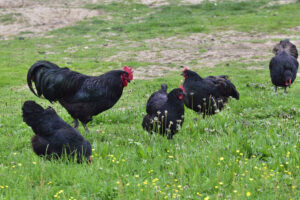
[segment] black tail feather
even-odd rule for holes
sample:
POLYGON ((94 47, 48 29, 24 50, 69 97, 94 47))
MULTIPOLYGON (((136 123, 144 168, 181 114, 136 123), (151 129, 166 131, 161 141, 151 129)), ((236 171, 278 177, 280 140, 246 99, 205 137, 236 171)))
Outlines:
POLYGON ((236 89, 236 88, 232 82, 228 80, 227 79, 227 83, 229 87, 228 90, 229 95, 234 98, 238 100, 239 100, 239 93, 236 89))
POLYGON ((57 66, 57 65, 47 61, 39 61, 32 65, 28 72, 27 77, 27 83, 30 89, 36 96, 41 97, 42 95, 51 102, 56 101, 66 95, 76 92, 79 87, 80 87, 86 76, 76 72, 71 71, 67 68, 61 68, 57 66), (33 81, 35 84, 36 92, 33 88, 32 83, 33 81))
POLYGON ((37 126, 39 123, 39 119, 42 117, 44 110, 42 107, 33 101, 26 101, 23 105, 22 109, 23 113, 22 118, 23 116, 23 121, 30 126, 33 127, 37 126))
POLYGON ((161 90, 164 90, 162 91, 167 92, 167 84, 161 84, 161 90))
POLYGON ((298 53, 297 49, 295 45, 288 40, 290 39, 284 39, 286 40, 282 40, 277 44, 276 45, 273 49, 273 53, 276 55, 281 52, 284 51, 288 53, 288 54, 292 56, 296 59, 298 58, 298 53))
MULTIPOLYGON (((57 65, 47 61, 37 61, 36 63, 32 65, 28 72, 27 77, 27 83, 30 89, 36 96, 40 97, 42 95, 40 94, 38 95, 34 90, 32 86, 32 82, 34 79, 35 83, 35 86, 40 85, 41 79, 43 73, 37 73, 37 72, 40 68, 53 69, 59 69, 59 67, 57 65)), ((44 73, 44 70, 43 71, 44 73)), ((41 94, 41 91, 40 92, 41 94)))
POLYGON ((228 79, 228 76, 224 75, 214 77, 216 78, 216 82, 218 86, 222 92, 222 96, 227 97, 231 96, 232 97, 238 100, 239 100, 239 93, 236 88, 234 84, 228 79))

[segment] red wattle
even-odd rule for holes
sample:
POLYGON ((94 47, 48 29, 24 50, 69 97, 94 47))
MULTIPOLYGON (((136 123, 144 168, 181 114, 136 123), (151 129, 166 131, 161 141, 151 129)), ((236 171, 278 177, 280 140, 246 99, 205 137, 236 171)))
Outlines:
POLYGON ((185 91, 185 90, 183 86, 181 85, 179 87, 184 93, 185 91))

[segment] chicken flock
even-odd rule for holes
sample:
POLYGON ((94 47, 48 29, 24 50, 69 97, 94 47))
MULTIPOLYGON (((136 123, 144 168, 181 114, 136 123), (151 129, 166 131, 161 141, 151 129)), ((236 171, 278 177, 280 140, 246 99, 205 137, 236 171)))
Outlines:
MULTIPOLYGON (((37 155, 42 156, 48 159, 64 157, 75 159, 78 163, 87 162, 92 162, 91 156, 92 154, 91 144, 77 130, 80 121, 88 133, 87 123, 91 121, 93 117, 113 107, 118 101, 122 95, 124 89, 133 78, 133 69, 125 65, 123 70, 113 70, 98 76, 90 76, 75 72, 67 68, 62 68, 48 61, 38 61, 30 67, 27 76, 27 81, 29 88, 36 96, 45 98, 50 102, 58 102, 64 107, 74 120, 74 126, 72 127, 58 116, 54 109, 50 107, 45 109, 33 101, 26 101, 22 107, 23 115, 23 121, 29 125, 35 134, 31 141, 33 150, 37 155)), ((240 96, 234 84, 230 81, 226 75, 210 76, 203 78, 197 73, 185 67, 181 72, 185 82, 177 88, 173 89, 168 93, 168 88, 167 84, 162 84, 161 89, 153 93, 149 98, 146 105, 146 114, 142 122, 142 127, 152 135, 156 132, 170 139, 180 130, 184 122, 184 106, 200 114, 205 118, 208 115, 212 115, 220 112, 231 97, 239 100, 240 96)), ((271 60, 269 65, 271 80, 277 93, 277 87, 283 87, 286 93, 286 87, 288 87, 295 81, 299 64, 297 60, 298 54, 296 46, 287 39, 281 41, 274 47, 273 51, 275 55, 271 60)))

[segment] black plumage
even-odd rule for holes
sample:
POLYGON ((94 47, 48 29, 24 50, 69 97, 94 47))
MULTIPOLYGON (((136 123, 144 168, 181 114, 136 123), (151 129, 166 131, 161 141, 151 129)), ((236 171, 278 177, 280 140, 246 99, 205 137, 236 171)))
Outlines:
POLYGON ((169 93, 167 93, 167 85, 163 84, 160 90, 152 94, 148 100, 146 108, 147 114, 144 118, 142 124, 143 128, 152 134, 152 132, 157 132, 163 135, 167 135, 167 139, 172 139, 174 134, 180 129, 184 121, 184 105, 182 101, 183 93, 182 89, 178 88, 174 89, 169 93))
POLYGON ((275 92, 277 92, 277 87, 283 87, 285 92, 286 92, 286 87, 289 87, 295 81, 299 65, 298 60, 297 62, 298 55, 297 47, 288 40, 288 39, 280 41, 274 48, 273 51, 275 55, 271 60, 269 66, 270 73, 271 79, 272 82, 275 87, 275 92))
POLYGON ((217 110, 223 110, 225 103, 227 103, 230 96, 238 100, 239 98, 239 94, 234 85, 225 75, 217 76, 209 76, 205 78, 200 77, 196 72, 189 70, 186 67, 181 74, 185 77, 183 85, 184 91, 184 104, 189 108, 195 111, 203 114, 203 118, 206 115, 210 115, 215 114, 217 110))
POLYGON ((159 110, 162 104, 163 105, 167 99, 167 86, 166 84, 162 84, 161 87, 161 89, 153 93, 149 98, 147 102, 146 108, 146 112, 149 113, 150 113, 154 110, 159 110))
POLYGON ((35 134, 32 138, 31 142, 33 150, 37 155, 46 157, 47 159, 54 158, 58 158, 66 155, 68 158, 75 157, 78 162, 82 162, 83 159, 91 162, 92 151, 90 142, 84 139, 84 137, 75 129, 69 125, 58 116, 54 109, 50 107, 44 109, 39 105, 33 101, 26 101, 22 107, 23 115, 23 121, 30 126, 35 134))
POLYGON ((81 121, 87 131, 86 123, 92 120, 93 116, 111 108, 120 98, 124 88, 133 78, 133 71, 125 65, 124 70, 113 70, 99 76, 88 76, 72 71, 67 68, 61 68, 51 62, 45 61, 37 61, 29 70, 27 76, 27 82, 30 89, 35 95, 39 97, 43 96, 51 102, 59 101, 62 106, 65 107, 69 114, 73 117, 76 129, 78 126, 78 120, 81 121), (34 91, 32 84, 32 80, 35 84, 37 93, 34 91))

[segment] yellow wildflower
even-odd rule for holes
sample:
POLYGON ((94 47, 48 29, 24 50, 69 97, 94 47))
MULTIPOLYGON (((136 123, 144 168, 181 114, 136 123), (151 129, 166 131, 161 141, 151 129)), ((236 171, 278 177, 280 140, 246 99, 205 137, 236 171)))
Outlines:
POLYGON ((291 186, 293 190, 294 189, 297 188, 293 185, 291 186))
POLYGON ((251 194, 252 193, 248 192, 246 194, 247 197, 251 196, 251 194))
POLYGON ((156 178, 155 178, 151 181, 154 183, 158 181, 160 179, 156 178))

